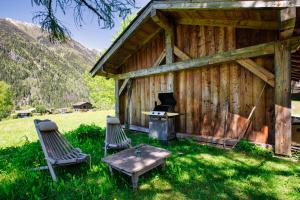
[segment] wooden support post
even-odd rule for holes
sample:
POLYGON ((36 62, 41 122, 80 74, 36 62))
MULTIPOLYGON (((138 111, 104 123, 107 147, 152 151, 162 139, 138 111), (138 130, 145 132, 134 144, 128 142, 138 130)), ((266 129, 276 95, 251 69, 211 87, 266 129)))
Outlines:
POLYGON ((290 99, 291 93, 291 61, 290 63, 291 52, 290 45, 288 41, 282 41, 276 43, 274 48, 275 52, 274 58, 275 68, 275 153, 282 155, 291 155, 291 97, 290 99))
MULTIPOLYGON (((174 26, 172 22, 169 18, 168 18, 161 12, 157 10, 153 10, 151 13, 151 16, 154 22, 164 29, 165 35, 165 39, 166 59, 166 64, 172 64, 174 61, 174 53, 173 55, 174 49, 174 26)), ((174 74, 173 72, 169 72, 167 76, 167 90, 170 91, 174 91, 174 74)))
POLYGON ((115 116, 118 117, 119 117, 120 112, 119 97, 119 86, 120 80, 115 80, 115 116))
POLYGON ((125 128, 128 129, 129 129, 130 121, 129 122, 130 116, 130 105, 132 90, 132 79, 128 79, 127 90, 127 98, 126 105, 125 109, 126 107, 125 116, 125 128))
MULTIPOLYGON (((174 30, 172 27, 171 30, 167 31, 165 31, 165 36, 166 54, 166 64, 172 64, 174 61, 174 56, 173 52, 174 46, 174 30)), ((167 76, 167 90, 170 91, 174 92, 174 72, 169 72, 167 76)))

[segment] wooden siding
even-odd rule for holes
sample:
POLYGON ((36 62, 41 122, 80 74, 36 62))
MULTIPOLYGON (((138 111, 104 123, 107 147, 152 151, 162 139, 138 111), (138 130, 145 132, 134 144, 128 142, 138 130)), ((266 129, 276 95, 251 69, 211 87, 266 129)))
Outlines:
MULTIPOLYGON (((264 81, 254 75, 249 71, 236 63, 227 63, 199 69, 184 70, 175 73, 174 82, 174 93, 177 103, 175 110, 181 114, 176 120, 176 131, 182 133, 220 137, 223 135, 213 135, 212 127, 220 120, 220 114, 224 109, 224 105, 228 101, 230 112, 239 114, 247 118, 258 97, 264 85, 264 81)), ((237 29, 230 27, 216 27, 181 25, 177 25, 175 32, 175 45, 192 58, 210 55, 220 52, 276 40, 276 32, 247 29, 237 29)), ((134 79, 132 83, 132 95, 130 107, 130 124, 147 127, 148 125, 148 117, 142 115, 142 111, 152 110, 156 102, 159 103, 157 92, 166 91, 167 87, 167 75, 159 75, 134 79)), ((267 84, 259 104, 255 112, 251 129, 247 135, 250 140, 261 143, 274 143, 274 129, 273 125, 274 115, 274 89, 267 84)), ((161 32, 138 51, 127 60, 122 68, 122 72, 127 72, 152 66, 160 55, 164 48, 164 34, 161 32)), ((257 63, 273 73, 273 57, 254 58, 257 63)), ((124 118, 126 95, 122 95, 120 99, 120 116, 124 118)), ((175 62, 181 59, 175 58, 175 62)), ((231 136, 236 139, 239 136, 231 136)))

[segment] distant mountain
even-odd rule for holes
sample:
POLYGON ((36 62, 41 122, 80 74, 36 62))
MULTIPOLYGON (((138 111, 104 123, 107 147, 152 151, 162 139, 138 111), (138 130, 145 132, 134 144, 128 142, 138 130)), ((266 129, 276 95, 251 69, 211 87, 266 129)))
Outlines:
POLYGON ((89 68, 93 66, 95 62, 97 51, 86 48, 79 43, 71 39, 64 43, 53 44, 49 41, 47 33, 42 31, 37 25, 21 22, 10 19, 0 19, 0 80, 3 80, 12 86, 13 91, 15 95, 15 100, 17 105, 36 105, 40 104, 52 107, 63 107, 68 106, 75 102, 88 99, 88 92, 83 80, 82 74, 89 68))

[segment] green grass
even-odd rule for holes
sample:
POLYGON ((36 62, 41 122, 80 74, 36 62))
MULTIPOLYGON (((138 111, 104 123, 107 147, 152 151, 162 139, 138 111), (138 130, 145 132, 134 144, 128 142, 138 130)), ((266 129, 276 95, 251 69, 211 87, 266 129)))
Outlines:
POLYGON ((27 118, 19 119, 15 119, 0 121, 0 147, 19 146, 23 144, 27 140, 31 142, 37 140, 37 135, 35 132, 33 121, 35 118, 40 119, 49 119, 55 121, 58 125, 61 131, 64 132, 72 130, 76 128, 83 123, 89 123, 89 124, 93 123, 100 126, 105 126, 105 121, 106 115, 113 115, 114 111, 97 111, 95 112, 81 112, 65 114, 48 115, 38 116, 27 118))
POLYGON ((300 118, 300 101, 293 101, 291 102, 292 110, 292 115, 295 116, 299 116, 300 118))
MULTIPOLYGON (((65 133, 67 138, 74 146, 78 146, 85 152, 92 155, 92 165, 91 170, 86 164, 56 169, 59 179, 56 183, 52 182, 51 177, 48 171, 30 171, 29 168, 45 165, 44 157, 40 145, 37 141, 30 142, 14 147, 7 147, 0 150, 0 199, 131 199, 232 199, 300 199, 300 167, 299 163, 266 156, 259 156, 252 153, 243 153, 235 151, 227 151, 209 146, 197 144, 193 142, 184 140, 174 141, 168 146, 162 146, 158 141, 149 139, 146 134, 128 133, 134 145, 144 143, 162 147, 172 151, 172 156, 168 158, 165 170, 156 169, 146 174, 140 178, 140 186, 138 191, 132 190, 129 177, 117 172, 114 177, 110 177, 108 167, 101 160, 104 154, 103 145, 105 130, 94 126, 91 128, 83 128, 65 133), (78 130, 87 130, 85 134, 78 130)), ((95 120, 103 127, 104 117, 99 122, 97 116, 90 121, 95 120)), ((80 124, 74 123, 75 128, 80 124)), ((59 123, 64 124, 62 119, 59 123)), ((75 119, 82 118, 74 116, 75 119)), ((73 129, 71 126, 67 128, 73 129)))

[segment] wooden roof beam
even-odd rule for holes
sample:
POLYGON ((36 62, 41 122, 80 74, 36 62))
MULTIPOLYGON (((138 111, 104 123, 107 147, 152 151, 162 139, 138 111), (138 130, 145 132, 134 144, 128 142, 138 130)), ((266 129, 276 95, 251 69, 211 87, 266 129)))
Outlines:
POLYGON ((177 20, 176 21, 177 24, 190 25, 194 25, 213 26, 224 27, 231 26, 239 28, 257 29, 272 30, 278 30, 279 28, 279 22, 275 21, 267 21, 247 20, 236 20, 216 19, 210 19, 192 18, 194 19, 188 18, 181 18, 177 20))
POLYGON ((293 1, 289 0, 265 1, 261 0, 255 1, 222 1, 212 2, 208 0, 207 2, 199 2, 173 1, 175 2, 169 1, 165 1, 155 2, 153 6, 154 9, 165 10, 170 11, 180 9, 195 9, 193 10, 202 9, 232 9, 253 8, 276 8, 299 7, 300 5, 300 0, 295 0, 293 1))
POLYGON ((90 71, 90 72, 94 77, 96 75, 98 70, 101 70, 102 67, 108 59, 112 56, 115 51, 121 47, 121 46, 136 29, 138 27, 139 27, 142 22, 150 15, 152 8, 152 4, 150 3, 143 9, 139 12, 137 17, 131 23, 126 29, 115 41, 105 53, 99 60, 96 64, 90 71))
MULTIPOLYGON (((162 66, 148 68, 115 75, 114 78, 117 79, 122 79, 142 77, 147 76, 171 72, 187 69, 207 66, 236 60, 260 56, 274 54, 274 47, 276 42, 269 42, 271 43, 266 43, 252 46, 215 54, 210 56, 206 56, 194 59, 187 60, 171 64, 161 65, 162 66)), ((290 42, 291 49, 298 47, 300 43, 300 37, 293 37, 285 41, 290 42)))
POLYGON ((293 34, 296 22, 296 7, 289 7, 291 8, 287 8, 280 10, 279 14, 280 30, 280 39, 285 39, 291 37, 293 34))
POLYGON ((274 74, 273 74, 261 66, 259 65, 251 59, 247 58, 248 59, 244 59, 236 60, 237 63, 251 72, 255 75, 263 80, 271 86, 274 87, 275 85, 275 78, 274 74))

